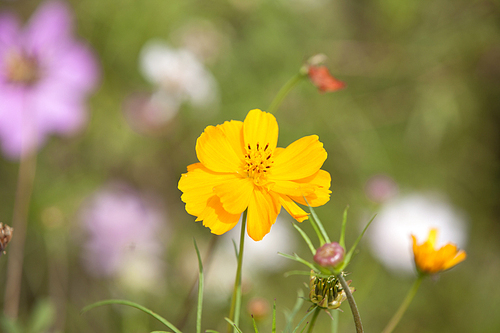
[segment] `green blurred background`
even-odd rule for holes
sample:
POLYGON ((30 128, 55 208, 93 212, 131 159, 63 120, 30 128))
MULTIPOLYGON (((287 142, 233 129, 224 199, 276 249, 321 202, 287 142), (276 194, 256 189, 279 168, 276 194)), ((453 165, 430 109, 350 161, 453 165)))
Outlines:
MULTIPOLYGON (((243 120, 250 108, 266 109, 281 86, 314 54, 323 53, 329 57, 326 63, 334 76, 347 83, 346 90, 320 95, 314 86, 305 80, 288 95, 277 114, 282 147, 303 136, 317 133, 329 154, 323 168, 332 174, 331 202, 316 210, 334 239, 338 234, 343 209, 349 204, 348 244, 352 244, 359 231, 359 222, 380 208, 365 197, 365 182, 375 174, 388 174, 397 182, 401 191, 438 191, 447 195, 453 205, 466 213, 469 223, 468 260, 436 280, 427 279, 395 332, 500 332, 498 277, 500 273, 500 171, 500 1, 447 0, 419 1, 371 0, 351 1, 297 0, 72 0, 77 35, 89 43, 100 60, 102 75, 99 89, 88 102, 91 119, 84 132, 71 139, 52 137, 39 153, 34 191, 30 207, 21 296, 20 321, 27 321, 44 300, 55 306, 57 318, 48 332, 148 332, 165 328, 138 311, 121 307, 102 307, 82 316, 79 311, 86 305, 99 300, 118 297, 138 301, 176 323, 183 314, 183 303, 197 271, 192 240, 194 236, 205 253, 212 234, 185 211, 176 183, 188 164, 197 162, 193 145, 205 127, 231 119, 243 120), (97 279, 87 274, 81 263, 82 238, 77 216, 81 203, 103 185, 116 179, 128 183, 140 191, 155 193, 168 217, 168 237, 164 237, 166 271, 164 282, 157 292, 137 294, 118 291, 114 279, 97 279), (183 104, 179 113, 160 136, 135 133, 122 114, 126 98, 138 91, 153 91, 153 87, 139 74, 138 59, 142 46, 152 38, 160 38, 176 48, 181 46, 176 34, 185 25, 200 21, 209 23, 219 36, 213 57, 205 65, 217 80, 221 103, 205 117, 188 104, 183 104), (192 265, 192 277, 178 267, 192 265)), ((366 331, 380 331, 397 308, 413 281, 390 273, 372 258, 364 243, 349 269, 366 331)), ((282 277, 285 271, 301 267, 291 262, 282 272, 264 273, 244 295, 244 306, 256 296, 278 304, 278 323, 283 329, 283 308, 292 309, 299 288, 305 290, 306 277, 282 277)), ((11 224, 19 163, 0 158, 0 221, 11 224)), ((205 298, 203 329, 226 330, 222 318, 228 314, 227 303, 205 298)), ((0 10, 12 10, 27 20, 41 1, 0 1, 0 10)), ((346 303, 340 316, 340 332, 354 332, 354 325, 346 303)), ((329 317, 321 314, 316 332, 325 332, 330 325, 329 317)), ((5 286, 6 255, 0 258, 0 286, 5 286)), ((249 314, 243 311, 242 329, 252 331, 249 314)), ((259 324, 263 332, 270 330, 270 318, 265 314, 259 324)), ((194 331, 194 317, 192 313, 184 331, 194 331)), ((4 288, 0 288, 0 299, 3 303, 4 288)), ((306 246, 296 250, 306 255, 306 246)), ((308 307, 304 305, 299 319, 308 307)))

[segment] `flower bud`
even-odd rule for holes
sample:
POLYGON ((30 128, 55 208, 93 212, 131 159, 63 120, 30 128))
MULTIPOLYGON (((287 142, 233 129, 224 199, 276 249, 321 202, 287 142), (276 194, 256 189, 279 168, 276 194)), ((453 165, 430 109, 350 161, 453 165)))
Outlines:
POLYGON ((327 243, 322 246, 318 248, 316 253, 314 256, 314 261, 320 265, 324 267, 332 267, 336 266, 341 263, 344 259, 345 255, 345 250, 340 244, 336 242, 327 243))
POLYGON ((13 232, 13 228, 7 225, 0 222, 0 254, 5 253, 5 249, 12 237, 13 232))
MULTIPOLYGON (((323 278, 316 276, 312 271, 311 273, 309 286, 310 288, 309 298, 311 302, 321 308, 333 310, 339 308, 342 302, 346 300, 347 296, 340 282, 336 277, 332 275, 327 278, 323 278)), ((353 287, 349 287, 351 293, 355 291, 353 287)), ((352 282, 351 281, 347 281, 348 285, 352 282)))

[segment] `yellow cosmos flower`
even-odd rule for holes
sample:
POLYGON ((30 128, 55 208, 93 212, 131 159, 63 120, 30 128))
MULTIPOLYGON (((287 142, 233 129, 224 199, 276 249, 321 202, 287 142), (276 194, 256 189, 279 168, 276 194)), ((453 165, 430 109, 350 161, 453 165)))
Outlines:
POLYGON ((417 245, 416 237, 412 234, 413 244, 413 250, 415 262, 418 270, 423 273, 432 274, 449 269, 466 259, 466 254, 464 250, 459 250, 454 244, 449 243, 437 250, 435 248, 438 231, 437 229, 431 229, 427 240, 420 245, 417 245))
POLYGON ((183 194, 181 198, 186 204, 186 209, 188 213, 197 217, 196 221, 203 221, 203 225, 210 228, 212 233, 220 235, 232 229, 237 223, 241 214, 247 209, 247 231, 250 237, 256 241, 260 240, 269 232, 277 217, 282 206, 300 223, 309 215, 294 202, 307 205, 304 196, 312 207, 324 205, 329 199, 331 178, 329 173, 320 169, 327 157, 327 153, 316 135, 304 137, 292 143, 286 148, 277 148, 278 132, 278 125, 275 118, 272 114, 256 109, 250 111, 244 121, 229 121, 217 126, 208 126, 198 139, 196 145, 196 153, 200 162, 188 166, 188 172, 182 175, 178 185, 183 194))

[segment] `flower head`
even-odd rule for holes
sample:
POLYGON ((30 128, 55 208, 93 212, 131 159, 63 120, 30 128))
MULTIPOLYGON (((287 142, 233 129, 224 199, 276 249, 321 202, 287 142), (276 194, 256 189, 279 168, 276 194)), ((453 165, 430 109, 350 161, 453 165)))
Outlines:
POLYGON ((336 266, 341 263, 344 259, 345 255, 345 250, 340 244, 336 242, 327 243, 322 246, 318 248, 316 253, 314 256, 314 261, 320 265, 324 267, 332 267, 336 266))
MULTIPOLYGON (((319 277, 311 272, 309 285, 310 289, 309 298, 312 303, 324 309, 336 309, 340 307, 342 302, 346 300, 347 296, 339 280, 333 275, 326 278, 319 277)), ((351 293, 355 291, 354 287, 349 287, 351 293)), ((351 281, 346 282, 350 285, 351 281)))
POLYGON ((0 255, 5 252, 5 250, 10 241, 11 241, 13 232, 13 228, 7 225, 0 222, 0 255))
MULTIPOLYGON (((414 266, 411 250, 412 245, 411 234, 415 235, 419 239, 424 239, 431 228, 438 228, 443 239, 452 242, 463 248, 467 241, 467 221, 464 214, 451 205, 442 195, 425 193, 413 193, 402 196, 396 196, 384 202, 376 219, 367 232, 367 236, 372 253, 382 264, 392 272, 400 275, 413 276, 414 266)), ((438 242, 438 246, 443 246, 445 242, 438 242)))
POLYGON ((312 65, 308 67, 308 75, 312 83, 318 88, 321 93, 328 92, 333 92, 345 88, 345 83, 333 77, 326 66, 314 66, 312 65))
POLYGON ((97 82, 98 72, 95 58, 90 50, 83 44, 74 40, 71 34, 71 14, 66 4, 58 1, 50 1, 41 6, 24 29, 20 28, 17 18, 13 14, 0 13, 0 138, 4 152, 8 157, 17 158, 24 152, 31 151, 41 146, 49 134, 54 133, 69 135, 80 129, 86 122, 84 102, 86 96, 97 82))
POLYGON ((292 143, 286 148, 277 148, 278 127, 275 117, 268 113, 256 109, 250 111, 244 121, 228 121, 221 125, 207 127, 197 141, 196 152, 200 162, 188 166, 188 173, 183 174, 179 182, 179 188, 183 193, 181 198, 186 204, 187 213, 195 216, 215 234, 222 234, 233 228, 237 223, 242 212, 248 209, 247 222, 247 230, 250 237, 255 240, 261 240, 270 230, 283 206, 293 218, 300 222, 307 219, 308 214, 295 203, 308 204, 315 207, 324 204, 329 200, 330 174, 320 169, 327 156, 322 144, 316 135, 307 136, 292 143))
POLYGON ((433 228, 429 233, 428 239, 418 246, 416 237, 412 234, 413 244, 413 251, 416 267, 420 272, 428 274, 434 274, 451 268, 466 259, 466 252, 458 249, 456 245, 449 243, 438 249, 436 249, 436 245, 438 230, 433 228))
POLYGON ((92 275, 102 277, 115 277, 122 281, 137 280, 142 283, 153 282, 160 274, 162 263, 161 257, 164 247, 160 242, 158 235, 164 223, 164 217, 152 203, 137 192, 125 184, 119 183, 113 183, 98 191, 87 200, 82 207, 80 216, 81 224, 87 235, 83 254, 85 266, 92 275), (135 270, 131 267, 141 267, 135 270))

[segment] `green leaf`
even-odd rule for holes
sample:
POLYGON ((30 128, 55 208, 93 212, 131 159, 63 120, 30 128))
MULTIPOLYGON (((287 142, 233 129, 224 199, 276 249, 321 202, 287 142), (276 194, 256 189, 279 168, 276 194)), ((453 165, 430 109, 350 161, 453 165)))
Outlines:
POLYGON ((298 312, 302 306, 304 302, 304 298, 303 300, 304 294, 302 290, 303 289, 299 289, 297 295, 297 300, 291 312, 292 313, 287 314, 286 317, 286 324, 284 332, 287 333, 291 331, 292 323, 293 325, 293 320, 298 312))
POLYGON ((56 311, 54 305, 49 300, 46 299, 38 301, 33 311, 27 330, 27 332, 32 333, 36 333, 45 332, 51 325, 55 321, 56 311))
POLYGON ((296 254, 294 252, 294 256, 293 256, 279 252, 278 251, 278 255, 280 255, 284 257, 301 263, 305 265, 317 273, 320 273, 320 271, 312 264, 301 258, 296 254))
POLYGON ((272 323, 272 333, 276 333, 276 301, 275 299, 273 306, 273 313, 272 318, 273 316, 272 323))
POLYGON ((376 213, 367 224, 360 235, 358 237, 355 242, 353 246, 346 255, 342 266, 340 269, 340 271, 344 269, 349 263, 354 252, 358 244, 369 226, 372 222, 376 216, 376 213))
POLYGON ((202 310, 203 296, 204 282, 203 269, 203 265, 197 244, 195 240, 196 239, 193 239, 196 252, 198 258, 199 272, 198 294, 197 316, 196 327, 196 331, 197 333, 201 333, 201 326, 202 310))
POLYGON ((343 220, 341 229, 341 233, 339 243, 339 245, 345 249, 345 235, 347 219, 347 214, 349 207, 350 206, 346 206, 346 207, 343 214, 343 220))
POLYGON ((317 306, 316 306, 311 309, 307 313, 302 319, 299 323, 295 328, 293 332, 291 333, 295 333, 299 328, 308 316, 310 316, 314 311, 312 310, 315 310, 317 306))
POLYGON ((233 326, 239 333, 243 333, 239 328, 233 321, 226 317, 225 316, 225 320, 233 326))
POLYGON ((252 314, 251 318, 252 316, 252 320, 255 333, 259 333, 258 330, 254 316, 252 314))
POLYGON ((298 231, 305 241, 310 249, 312 254, 315 255, 316 251, 316 250, 312 243, 310 239, 304 231, 296 224, 292 222, 293 227, 298 231))
POLYGON ((304 197, 303 197, 307 204, 311 212, 312 217, 313 217, 311 220, 313 227, 318 235, 318 238, 320 238, 320 246, 324 245, 326 243, 331 243, 331 242, 319 218, 312 207, 309 204, 306 198, 304 197), (319 233, 318 231, 319 228, 319 233))
POLYGON ((124 300, 118 300, 112 299, 110 300, 106 300, 97 302, 87 306, 82 310, 82 314, 92 309, 100 306, 114 304, 125 305, 133 307, 146 313, 150 315, 162 323, 176 333, 183 333, 178 329, 166 319, 145 307, 136 303, 130 301, 124 300))
POLYGON ((24 330, 22 328, 15 320, 6 316, 2 316, 0 319, 0 325, 5 333, 23 333, 24 330))

